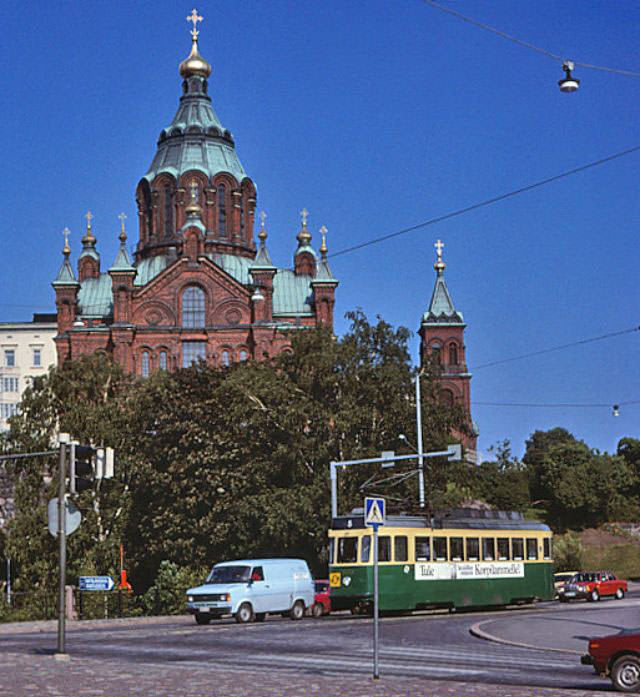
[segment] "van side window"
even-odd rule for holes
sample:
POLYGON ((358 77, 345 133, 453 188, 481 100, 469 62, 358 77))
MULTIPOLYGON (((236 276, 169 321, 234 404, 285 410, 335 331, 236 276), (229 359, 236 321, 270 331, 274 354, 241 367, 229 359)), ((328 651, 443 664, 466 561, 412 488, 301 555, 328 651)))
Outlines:
POLYGON ((394 536, 394 560, 398 562, 408 561, 408 541, 406 536, 394 536))
POLYGON ((466 557, 467 561, 479 561, 479 538, 466 538, 466 557))
POLYGON ((513 560, 523 560, 524 556, 524 546, 522 538, 512 538, 512 548, 513 560))
POLYGON ((261 567, 255 567, 252 569, 251 576, 251 581, 264 581, 264 577, 263 568, 261 567))
POLYGON ((459 537, 453 537, 449 539, 450 551, 450 557, 451 561, 463 561, 463 538, 459 537))
POLYGON ((415 561, 430 561, 431 557, 430 550, 430 537, 415 537, 415 561))
POLYGON ((484 561, 491 561, 495 560, 495 538, 482 538, 482 555, 484 561))
POLYGON ((343 537, 338 538, 337 553, 336 563, 352 563, 356 562, 357 556, 357 549, 358 537, 343 537))
POLYGON ((363 563, 368 563, 370 558, 371 542, 371 535, 364 535, 361 540, 361 556, 360 561, 363 563))
POLYGON ((537 539, 527 539, 527 560, 537 560, 538 556, 537 547, 537 539))
POLYGON ((497 542, 498 560, 509 560, 509 538, 497 538, 497 542))
POLYGON ((447 537, 434 537, 433 539, 434 557, 435 561, 447 561, 447 537))
POLYGON ((391 551, 390 536, 382 536, 378 538, 378 562, 386 562, 391 561, 391 551))

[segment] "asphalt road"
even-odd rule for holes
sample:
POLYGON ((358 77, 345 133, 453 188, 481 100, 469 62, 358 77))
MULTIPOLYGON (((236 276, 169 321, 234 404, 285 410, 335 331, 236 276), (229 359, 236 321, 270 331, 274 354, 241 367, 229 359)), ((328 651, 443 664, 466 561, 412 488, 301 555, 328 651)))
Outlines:
MULTIPOLYGON (((622 601, 604 600, 599 603, 576 603, 568 606, 545 602, 534 609, 451 614, 428 614, 384 618, 381 622, 380 672, 384 679, 408 679, 464 682, 468 684, 492 686, 501 685, 580 690, 586 692, 610 690, 610 684, 579 663, 579 654, 584 652, 588 638, 640 624, 640 594, 633 593, 622 601), (469 634, 474 624, 498 639, 548 648, 531 649, 483 640, 469 634)), ((370 676, 372 668, 372 620, 339 614, 317 620, 307 619, 296 622, 278 617, 269 618, 262 624, 238 625, 232 620, 222 620, 200 627, 189 617, 122 623, 87 623, 67 631, 67 648, 75 669, 96 660, 136 682, 136 670, 146 675, 178 669, 206 678, 208 670, 267 677, 277 682, 292 672, 310 681, 370 676)), ((15 664, 29 666, 29 657, 50 658, 57 641, 53 626, 37 632, 22 628, 21 634, 0 627, 0 652, 15 657, 15 664)), ((29 687, 12 695, 36 694, 37 680, 30 678, 29 687)), ((88 688, 83 694, 117 695, 88 688)), ((49 694, 73 694, 62 691, 49 694)), ((0 681, 4 670, 0 664, 0 681)))

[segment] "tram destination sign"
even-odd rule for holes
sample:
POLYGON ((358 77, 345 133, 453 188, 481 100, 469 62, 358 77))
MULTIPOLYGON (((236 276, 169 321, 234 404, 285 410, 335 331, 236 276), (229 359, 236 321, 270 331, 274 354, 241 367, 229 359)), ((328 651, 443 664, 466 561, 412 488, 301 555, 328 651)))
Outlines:
POLYGON ((472 562, 450 563, 423 563, 417 562, 415 566, 415 580, 445 580, 488 579, 524 577, 524 562, 472 562))

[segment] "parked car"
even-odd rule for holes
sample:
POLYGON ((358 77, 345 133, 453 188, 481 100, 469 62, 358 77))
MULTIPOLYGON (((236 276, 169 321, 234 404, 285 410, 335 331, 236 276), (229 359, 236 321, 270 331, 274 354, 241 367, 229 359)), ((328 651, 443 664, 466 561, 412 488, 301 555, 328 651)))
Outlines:
POLYGON ((306 609, 313 606, 315 593, 312 578, 306 562, 300 559, 254 559, 222 562, 214 565, 205 583, 187 591, 187 611, 194 615, 197 624, 208 624, 211 619, 233 614, 238 623, 263 621, 268 613, 279 613, 294 620, 302 619, 306 609))
POLYGON ((557 595, 558 590, 567 583, 571 583, 573 577, 580 573, 579 571, 562 571, 554 573, 554 587, 557 595))
POLYGON ((314 603, 312 607, 312 614, 315 619, 331 613, 331 606, 329 592, 329 580, 314 580, 315 592, 314 603))
POLYGON ((640 691, 640 631, 636 629, 629 629, 616 634, 590 639, 588 646, 588 654, 581 657, 581 664, 592 665, 597 673, 604 677, 609 676, 615 689, 625 692, 635 692, 640 691))
POLYGON ((567 583, 558 590, 558 597, 561 602, 567 602, 573 599, 586 599, 590 601, 598 601, 602 597, 609 596, 613 596, 618 599, 622 599, 629 588, 626 581, 617 579, 611 572, 605 571, 599 571, 597 572, 582 572, 577 574, 567 583))

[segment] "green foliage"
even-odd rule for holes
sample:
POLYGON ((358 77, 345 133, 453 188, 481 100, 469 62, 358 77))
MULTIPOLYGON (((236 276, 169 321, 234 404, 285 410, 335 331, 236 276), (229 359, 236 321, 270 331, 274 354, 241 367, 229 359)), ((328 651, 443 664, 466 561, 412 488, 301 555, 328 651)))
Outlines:
POLYGON ((555 536, 553 542, 553 553, 556 571, 578 571, 585 568, 585 549, 577 533, 573 532, 568 532, 563 535, 555 536))
POLYGON ((506 510, 523 511, 530 506, 529 479, 525 465, 513 457, 509 441, 505 440, 488 449, 495 455, 494 461, 483 462, 476 470, 477 487, 480 498, 499 510, 506 510))
POLYGON ((140 603, 146 614, 155 615, 169 615, 184 614, 186 610, 186 590, 190 588, 203 583, 207 574, 206 570, 200 570, 196 572, 181 567, 171 562, 164 560, 159 565, 158 572, 153 584, 141 598, 140 603))

